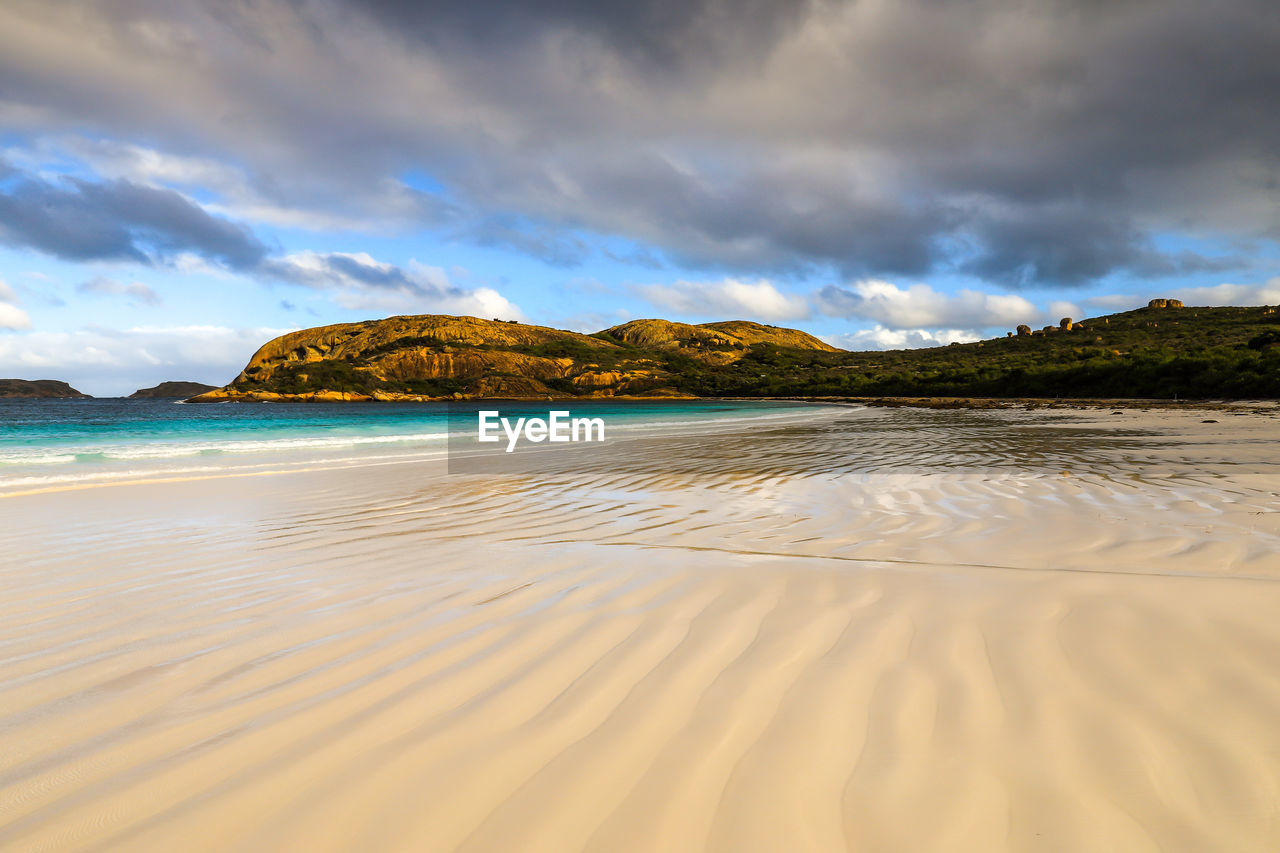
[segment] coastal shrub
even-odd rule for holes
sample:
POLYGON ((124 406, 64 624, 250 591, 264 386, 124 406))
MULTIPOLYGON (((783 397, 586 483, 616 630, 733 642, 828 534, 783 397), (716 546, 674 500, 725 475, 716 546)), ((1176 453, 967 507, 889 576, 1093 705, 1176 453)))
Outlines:
POLYGON ((330 390, 366 393, 381 385, 375 377, 348 361, 332 359, 302 363, 291 363, 276 370, 271 381, 272 390, 282 393, 305 393, 324 390, 330 390))

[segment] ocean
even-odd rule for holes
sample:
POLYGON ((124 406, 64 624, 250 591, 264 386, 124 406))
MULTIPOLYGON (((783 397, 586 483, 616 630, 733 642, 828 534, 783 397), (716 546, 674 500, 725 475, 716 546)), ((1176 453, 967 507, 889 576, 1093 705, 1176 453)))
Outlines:
POLYGON ((449 433, 475 428, 475 414, 480 408, 547 412, 551 408, 569 410, 573 416, 604 417, 612 436, 706 429, 801 418, 817 404, 782 401, 567 401, 530 404, 502 402, 351 404, 297 403, 242 403, 188 404, 173 400, 107 398, 83 400, 0 400, 0 492, 157 476, 196 476, 237 471, 290 470, 305 466, 358 464, 446 454, 449 433))

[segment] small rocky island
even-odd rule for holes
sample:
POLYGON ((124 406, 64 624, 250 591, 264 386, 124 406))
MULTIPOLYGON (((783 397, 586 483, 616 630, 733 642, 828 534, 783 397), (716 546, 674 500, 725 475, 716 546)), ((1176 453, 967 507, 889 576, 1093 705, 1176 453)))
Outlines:
POLYGON ((187 381, 167 381, 150 388, 142 388, 129 395, 129 399, 154 399, 185 398, 213 390, 218 387, 202 383, 187 381))
POLYGON ((27 380, 11 379, 0 379, 0 399, 91 399, 90 395, 82 393, 65 382, 56 380, 27 380))

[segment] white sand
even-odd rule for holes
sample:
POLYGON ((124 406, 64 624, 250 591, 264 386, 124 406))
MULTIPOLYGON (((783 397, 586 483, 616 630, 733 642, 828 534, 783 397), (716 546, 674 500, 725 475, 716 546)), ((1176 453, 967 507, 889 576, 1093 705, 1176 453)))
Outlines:
POLYGON ((633 442, 573 467, 518 476, 444 476, 438 462, 0 497, 0 850, 964 851, 1276 851, 1280 838, 1280 419, 1262 414, 861 412, 805 430, 756 431, 710 445, 677 438, 633 442))

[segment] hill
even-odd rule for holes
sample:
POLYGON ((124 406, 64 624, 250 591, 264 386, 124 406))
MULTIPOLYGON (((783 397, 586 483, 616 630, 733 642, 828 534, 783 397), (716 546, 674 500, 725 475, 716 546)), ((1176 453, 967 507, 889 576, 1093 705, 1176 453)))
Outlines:
POLYGON ((802 332, 742 322, 743 337, 720 329, 654 320, 635 321, 591 335, 513 322, 438 315, 419 315, 321 327, 288 334, 264 344, 232 384, 198 396, 197 401, 235 399, 374 400, 465 398, 619 397, 688 397, 673 380, 686 372, 725 367, 746 356, 757 343, 776 341, 790 352, 804 349, 832 353, 839 351, 802 332))
POLYGON ((924 349, 828 354, 756 348, 744 359, 725 370, 685 377, 678 387, 701 396, 827 396, 1048 397, 1243 399, 1280 397, 1280 314, 1272 307, 1203 307, 1157 306, 1092 318, 1064 327, 1053 327, 976 342, 924 349))
POLYGON ((139 389, 130 395, 128 399, 167 398, 184 398, 214 390, 218 387, 196 382, 184 381, 167 381, 150 388, 139 389))
POLYGON ((91 399, 90 395, 83 394, 65 382, 53 380, 0 379, 0 399, 22 398, 27 399, 91 399))
POLYGON ((825 396, 1280 398, 1280 317, 1274 308, 1197 308, 1156 300, 1150 307, 1034 330, 1025 327, 995 339, 936 348, 874 352, 845 352, 800 331, 741 321, 693 325, 653 319, 632 321, 590 335, 518 323, 433 315, 409 316, 301 330, 267 342, 229 386, 199 395, 196 400, 411 400, 451 398, 825 396))

